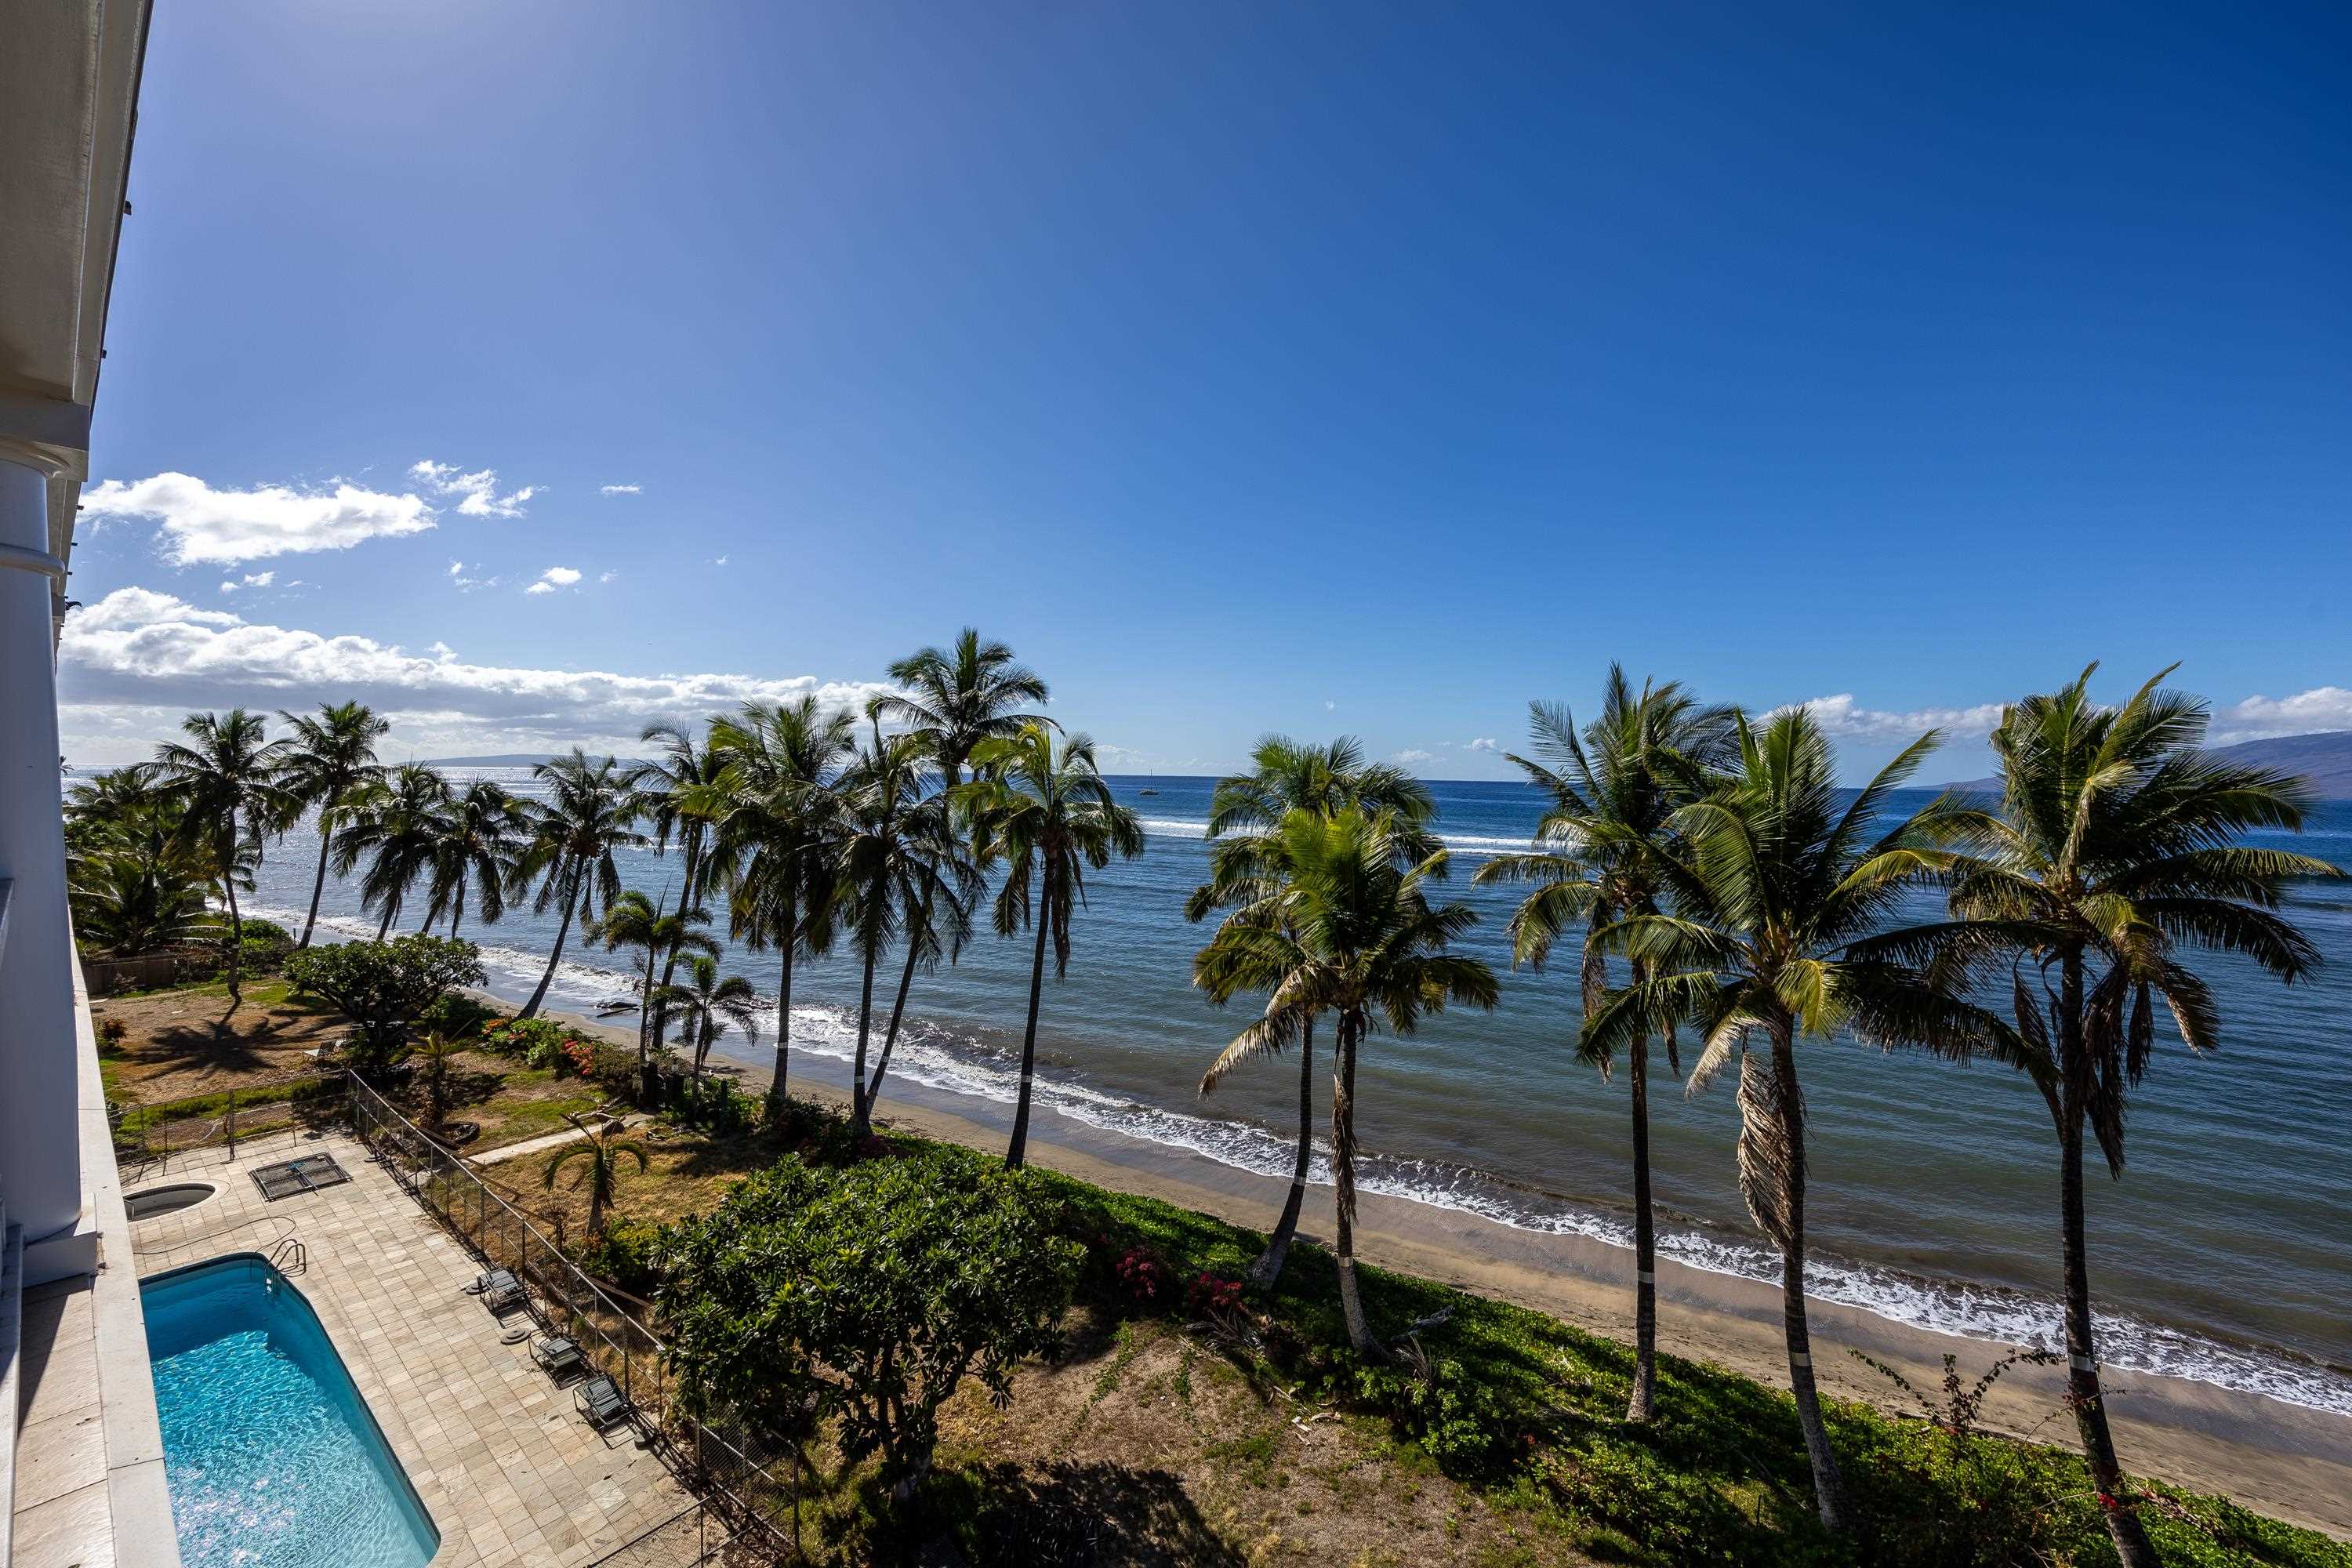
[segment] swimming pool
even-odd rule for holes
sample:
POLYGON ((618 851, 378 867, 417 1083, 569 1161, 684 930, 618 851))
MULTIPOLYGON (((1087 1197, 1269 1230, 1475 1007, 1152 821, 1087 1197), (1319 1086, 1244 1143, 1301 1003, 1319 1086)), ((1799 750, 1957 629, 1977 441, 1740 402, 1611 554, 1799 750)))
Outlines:
POLYGON ((157 1275, 142 1285, 175 1532, 185 1568, 424 1568, 441 1539, 308 1300, 258 1255, 243 1254, 157 1275))

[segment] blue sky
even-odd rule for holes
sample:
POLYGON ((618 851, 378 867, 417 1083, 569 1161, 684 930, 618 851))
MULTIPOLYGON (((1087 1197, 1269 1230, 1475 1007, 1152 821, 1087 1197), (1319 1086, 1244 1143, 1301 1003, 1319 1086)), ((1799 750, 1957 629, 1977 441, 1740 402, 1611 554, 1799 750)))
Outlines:
POLYGON ((1959 734, 1929 777, 1979 772, 1990 706, 2103 658, 2117 689, 2176 658, 2231 734, 2352 728, 2352 16, 2341 8, 1648 6, 423 5, 219 4, 159 7, 151 43, 85 520, 60 668, 69 758, 135 757, 188 705, 299 706, 353 691, 401 715, 395 747, 420 755, 618 743, 645 721, 813 685, 851 700, 889 658, 971 622, 1013 644, 1122 766, 1214 772, 1265 730, 1352 733, 1438 777, 1500 776, 1531 696, 1588 703, 1610 658, 1759 708, 1816 699, 1861 768, 1935 717, 1959 734))

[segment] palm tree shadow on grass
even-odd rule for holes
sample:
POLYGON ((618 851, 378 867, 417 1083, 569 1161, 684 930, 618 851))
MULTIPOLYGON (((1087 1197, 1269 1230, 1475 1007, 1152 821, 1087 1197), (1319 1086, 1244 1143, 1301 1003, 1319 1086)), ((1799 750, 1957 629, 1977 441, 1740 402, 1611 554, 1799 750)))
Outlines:
POLYGON ((934 1504, 959 1516, 963 1542, 943 1532, 906 1561, 974 1568, 1072 1568, 1096 1564, 1241 1565, 1244 1559, 1204 1521, 1177 1476, 1168 1471, 1104 1463, 1055 1462, 1032 1468, 1001 1462, 942 1476, 934 1482, 934 1504))
POLYGON ((146 1061, 160 1061, 178 1065, 199 1065, 213 1072, 246 1074, 260 1072, 270 1065, 261 1047, 278 1043, 269 1035, 257 1030, 231 1030, 226 1018, 199 1024, 172 1026, 154 1034, 139 1054, 146 1061))

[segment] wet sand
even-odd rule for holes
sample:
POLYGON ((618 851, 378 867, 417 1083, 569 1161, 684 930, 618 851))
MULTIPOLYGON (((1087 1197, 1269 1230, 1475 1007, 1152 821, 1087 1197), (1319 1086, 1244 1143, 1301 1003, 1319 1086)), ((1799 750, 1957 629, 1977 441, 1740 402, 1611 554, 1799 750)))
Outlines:
MULTIPOLYGON (((2255 1510, 2352 1541, 2352 1420, 2195 1381, 2109 1369, 2103 1378, 2123 1460, 2132 1472, 2229 1497, 2255 1510)), ((1480 1216, 1381 1194, 1360 1195, 1357 1253, 1366 1261, 1546 1312, 1579 1328, 1626 1342, 1633 1334, 1633 1253, 1588 1237, 1524 1231, 1480 1216)), ((1031 1122, 1029 1160, 1082 1181, 1160 1200, 1262 1231, 1278 1217, 1287 1182, 1228 1166, 1187 1150, 1104 1131, 1041 1108, 1031 1122)), ((1779 1294, 1772 1286, 1659 1260, 1660 1349, 1785 1388, 1779 1294)), ((1919 1388, 1937 1387, 1948 1352, 1970 1382, 2002 1353, 2003 1346, 1919 1330, 1854 1308, 1815 1300, 1810 1308, 1816 1375, 1828 1393, 1892 1409, 1903 1407, 1897 1390, 1847 1352, 1857 1350, 1895 1368, 1919 1388)), ((885 1083, 877 1121, 892 1129, 1001 1153, 1009 1135, 1012 1107, 895 1079, 885 1083)), ((1987 1426, 2063 1445, 2074 1441, 2060 1368, 2018 1365, 2006 1373, 1986 1404, 1987 1426)), ((846 1106, 847 1065, 824 1057, 795 1055, 789 1087, 795 1095, 846 1106)), ((1331 1190, 1310 1186, 1300 1226, 1303 1236, 1325 1242, 1333 1222, 1331 1190)), ((712 1068, 731 1072, 746 1092, 763 1093, 772 1074, 764 1065, 713 1055, 712 1068)), ((551 1013, 634 1049, 635 1027, 551 1013)))

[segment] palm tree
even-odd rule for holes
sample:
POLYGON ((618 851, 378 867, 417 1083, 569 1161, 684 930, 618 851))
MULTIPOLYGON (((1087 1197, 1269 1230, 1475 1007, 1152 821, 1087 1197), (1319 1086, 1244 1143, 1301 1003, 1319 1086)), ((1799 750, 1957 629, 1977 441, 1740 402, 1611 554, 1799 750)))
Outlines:
POLYGON ((901 832, 913 852, 896 887, 904 961, 880 1050, 862 1096, 868 1117, 877 1100, 900 1032, 913 977, 919 969, 931 973, 943 957, 952 963, 971 934, 973 913, 984 886, 984 875, 971 847, 955 833, 950 796, 936 794, 916 803, 901 819, 901 832))
POLYGON ((1848 945, 1880 930, 1906 889, 1948 870, 1957 858, 1941 846, 1954 829, 1954 804, 1943 798, 1886 828, 1881 821, 1888 793, 1901 786, 1940 740, 1933 731, 1912 743, 1839 810, 1832 745, 1811 714, 1801 709, 1774 713, 1760 729, 1737 719, 1734 772, 1670 821, 1678 840, 1674 913, 1627 913, 1601 931, 1606 950, 1627 955, 1638 975, 1586 1018, 1580 1048, 1592 1059, 1630 1049, 1678 1018, 1694 1022, 1704 1039, 1689 1092, 1703 1090, 1735 1058, 1739 1065, 1738 1169, 1743 1197, 1761 1233, 1782 1252, 1783 1329, 1793 1394, 1824 1527, 1841 1533, 1852 1520, 1848 1496, 1822 1418, 1811 1361, 1804 1283, 1806 1152, 1795 1043, 1847 1028, 1868 1044, 1922 1047, 1963 1061, 1980 1050, 2015 1060, 2012 1035, 1906 964, 1848 955, 1848 945), (1767 1042, 1762 1054, 1747 1049, 1757 1033, 1767 1042))
MULTIPOLYGON (((1402 829, 1397 843, 1407 862, 1419 863, 1438 847, 1423 828, 1436 813, 1428 787, 1402 768, 1364 763, 1360 744, 1348 736, 1319 747, 1271 734, 1259 740, 1252 753, 1252 772, 1223 777, 1213 794, 1206 836, 1210 843, 1211 880, 1190 894, 1184 910, 1187 921, 1199 921, 1214 909, 1248 902, 1278 889, 1282 879, 1280 823, 1294 808, 1327 813, 1350 806, 1393 813, 1402 829)), ((1291 1185, 1277 1224, 1248 1276, 1255 1289, 1271 1290, 1280 1277, 1302 1210, 1312 1163, 1314 1120, 1312 1039, 1315 1018, 1311 1013, 1301 1018, 1297 1037, 1299 1048, 1298 1128, 1291 1185)))
MULTIPOLYGON (((940 774, 941 791, 950 806, 974 748, 984 741, 1012 735, 1032 720, 1059 731, 1052 720, 1020 711, 1024 705, 1049 701, 1047 684, 1015 658, 1007 644, 982 640, 975 628, 965 627, 949 650, 929 646, 888 666, 888 673, 900 688, 868 703, 868 719, 898 722, 926 749, 940 774)), ((902 1024, 911 984, 919 966, 929 972, 943 955, 952 962, 970 931, 971 900, 958 899, 942 913, 935 892, 928 890, 906 910, 906 954, 880 1055, 864 1098, 869 1105, 877 1096, 902 1024)))
POLYGON ((428 1032, 411 1053, 420 1067, 420 1076, 425 1095, 426 1130, 439 1129, 447 1111, 451 1078, 464 1046, 459 1039, 436 1030, 428 1032))
MULTIPOLYGON (((74 786, 66 802, 68 891, 75 929, 80 939, 118 954, 137 954, 217 929, 205 906, 207 889, 217 884, 217 869, 200 843, 192 842, 184 828, 184 813, 176 798, 154 785, 148 769, 130 766, 74 786)), ((249 837, 240 841, 240 859, 231 877, 238 889, 251 891, 259 843, 249 837)))
POLYGON ((688 960, 688 983, 666 986, 664 1000, 678 1012, 677 1040, 691 1047, 694 1079, 698 1089, 708 1055, 715 1042, 723 1037, 730 1021, 755 1045, 759 1039, 757 997, 751 982, 741 975, 720 976, 718 958, 698 951, 688 960))
POLYGON ((530 820, 522 803, 495 782, 477 779, 448 798, 432 824, 431 878, 426 928, 446 914, 450 937, 458 936, 470 887, 477 894, 479 916, 485 924, 494 924, 504 916, 506 886, 520 857, 530 820))
POLYGON ((355 791, 342 808, 343 824, 334 838, 336 873, 346 876, 365 858, 369 865, 362 879, 362 908, 381 910, 377 942, 386 940, 416 881, 435 869, 442 820, 451 799, 446 781, 437 771, 422 764, 404 763, 355 791))
POLYGON ((360 702, 351 701, 334 705, 322 705, 316 718, 279 711, 294 731, 279 778, 299 810, 317 810, 320 848, 313 890, 298 948, 307 948, 313 935, 339 811, 355 792, 379 778, 383 770, 375 763, 375 742, 390 731, 391 723, 360 702))
POLYGON ((697 928, 709 923, 708 913, 696 908, 667 912, 634 889, 609 900, 604 918, 587 927, 586 937, 611 952, 625 947, 644 952, 637 1050, 640 1072, 640 1098, 647 1105, 656 1099, 651 1048, 660 1041, 652 1026, 659 987, 653 977, 656 963, 663 953, 684 949, 716 959, 719 950, 715 941, 697 928))
POLYGON ((902 689, 875 700, 871 711, 881 720, 901 724, 924 739, 950 792, 963 784, 962 771, 976 746, 987 740, 1013 736, 1027 723, 1052 724, 1052 721, 1018 711, 1022 706, 1049 701, 1047 684, 1016 659, 1006 644, 982 640, 975 628, 965 627, 950 650, 929 646, 890 665, 887 673, 902 689))
POLYGON ((2011 704, 1990 739, 2002 775, 2000 809, 1970 821, 1978 851, 1954 880, 1950 922, 1895 933, 1857 950, 1899 959, 1934 958, 1972 973, 2005 963, 2015 1019, 2060 1144, 2064 1329, 2071 1407, 2119 1559, 2136 1567, 2157 1562, 2116 1456, 2099 1382, 2084 1229, 2084 1156, 2086 1127, 2116 1178, 2123 1173, 2126 1099, 2151 1060, 2158 997, 2192 1054, 2216 1047, 2221 1025, 2211 991, 2181 960, 2180 948, 2242 953, 2287 984, 2311 976, 2320 961, 2313 942, 2275 911, 2285 879, 2342 875, 2324 860, 2242 844, 2252 829, 2299 829, 2310 798, 2304 781, 2267 769, 2226 764, 2201 752, 2208 710, 2195 699, 2158 689, 2162 671, 2119 709, 2099 708, 2086 696, 2094 665, 2066 689, 2011 704))
MULTIPOLYGON (((656 723, 644 728, 640 740, 659 743, 660 755, 635 765, 628 774, 629 786, 637 793, 641 813, 652 827, 655 853, 666 856, 674 832, 679 840, 684 881, 678 909, 698 909, 703 904, 709 820, 691 807, 717 779, 725 760, 708 731, 700 747, 686 731, 673 724, 656 723)), ((665 954, 658 989, 667 990, 673 981, 680 950, 673 945, 665 954)), ((650 1026, 656 1043, 665 1030, 664 1003, 656 997, 650 1026)))
POLYGON ((855 751, 855 722, 847 711, 824 710, 814 695, 770 707, 746 703, 740 720, 716 721, 710 744, 723 758, 718 779, 690 797, 691 808, 712 826, 709 878, 730 889, 730 932, 757 949, 773 946, 781 955, 775 1068, 770 1087, 770 1117, 780 1111, 787 1091, 793 986, 796 958, 819 955, 829 948, 833 928, 833 874, 841 803, 832 788, 842 762, 855 751))
POLYGON ((287 742, 267 739, 265 720, 240 708, 225 715, 191 713, 182 726, 191 743, 168 742, 159 747, 154 767, 156 780, 182 806, 182 840, 200 851, 228 909, 227 986, 233 1007, 241 1000, 242 921, 236 895, 242 878, 247 887, 262 858, 261 837, 267 828, 289 816, 291 796, 277 777, 287 742))
MULTIPOLYGON (((1675 864, 1672 819, 1699 773, 1724 762, 1732 721, 1728 709, 1703 709, 1675 682, 1633 690, 1621 668, 1612 664, 1600 716, 1580 736, 1566 709, 1539 703, 1529 705, 1535 758, 1509 757, 1551 801, 1537 829, 1537 852, 1497 857, 1478 868, 1475 883, 1534 882, 1510 922, 1515 961, 1542 970, 1562 934, 1581 923, 1580 1001, 1586 1017, 1601 1007, 1608 981, 1601 931, 1622 915, 1657 913, 1672 882, 1675 864)), ((1654 1414, 1656 1314, 1654 1226, 1649 1153, 1648 1068, 1650 1030, 1643 1029, 1627 1041, 1631 1103, 1636 1271, 1636 1360, 1626 1415, 1629 1421, 1648 1421, 1654 1414)), ((1678 1046, 1670 1023, 1662 1032, 1670 1068, 1680 1075, 1678 1046)), ((1586 1060, 1607 1077, 1614 1053, 1582 1051, 1586 1060)))
POLYGON ((627 788, 615 762, 609 756, 592 763, 577 746, 569 756, 535 765, 534 775, 549 784, 549 798, 530 805, 531 832, 512 874, 511 886, 517 892, 536 881, 535 913, 560 903, 563 912, 546 968, 520 1017, 536 1017, 556 969, 575 912, 593 920, 600 899, 607 907, 622 891, 614 851, 646 842, 633 826, 637 813, 635 793, 627 788))
POLYGON ((902 939, 909 945, 909 969, 940 937, 929 912, 943 889, 951 906, 963 910, 977 892, 978 869, 952 830, 947 796, 929 790, 934 775, 929 747, 918 736, 885 737, 876 721, 868 746, 837 784, 840 812, 835 841, 832 900, 857 941, 862 964, 858 1042, 853 1067, 852 1124, 861 1135, 869 1126, 872 1110, 866 1072, 872 1032, 875 972, 881 954, 902 939))
POLYGON ((585 1160, 586 1168, 572 1185, 575 1192, 584 1184, 588 1193, 587 1229, 593 1239, 604 1235, 605 1212, 613 1201, 618 1183, 622 1155, 633 1158, 641 1173, 648 1168, 648 1153, 643 1142, 622 1139, 618 1122, 595 1130, 576 1114, 565 1113, 565 1119, 582 1132, 582 1141, 564 1145, 551 1156, 542 1170, 543 1187, 552 1192, 561 1169, 575 1160, 585 1160))
POLYGON ((1244 1060, 1286 1047, 1315 1015, 1328 1011, 1336 1021, 1337 1050, 1331 1097, 1331 1141, 1337 1216, 1335 1244, 1342 1308, 1351 1344, 1363 1355, 1385 1360, 1387 1351, 1371 1329, 1360 1295, 1353 1248, 1356 1194, 1355 1079, 1360 1046, 1381 1024, 1399 1036, 1414 1033, 1422 1016, 1454 1003, 1491 1009, 1499 989, 1485 963, 1448 951, 1476 922, 1476 913, 1459 902, 1433 908, 1424 888, 1447 868, 1443 847, 1410 865, 1401 850, 1420 829, 1397 815, 1349 805, 1331 813, 1293 809, 1279 825, 1283 884, 1230 914, 1194 962, 1194 983, 1220 1002, 1245 991, 1268 994, 1262 1016, 1230 1044, 1203 1076, 1204 1092, 1244 1060))
POLYGON ((1133 860, 1144 852, 1145 837, 1133 812, 1117 804, 1098 772, 1092 739, 1077 734, 1058 744, 1044 723, 1031 721, 1010 736, 982 742, 971 756, 979 777, 956 792, 959 803, 1007 866, 1005 883, 995 903, 994 925, 1000 936, 1009 936, 1026 921, 1036 929, 1018 1101, 1006 1163, 1017 1169, 1024 1164, 1033 1094, 1036 1029, 1047 941, 1052 939, 1057 979, 1067 976, 1073 907, 1085 901, 1084 870, 1107 867, 1114 855, 1133 860))

